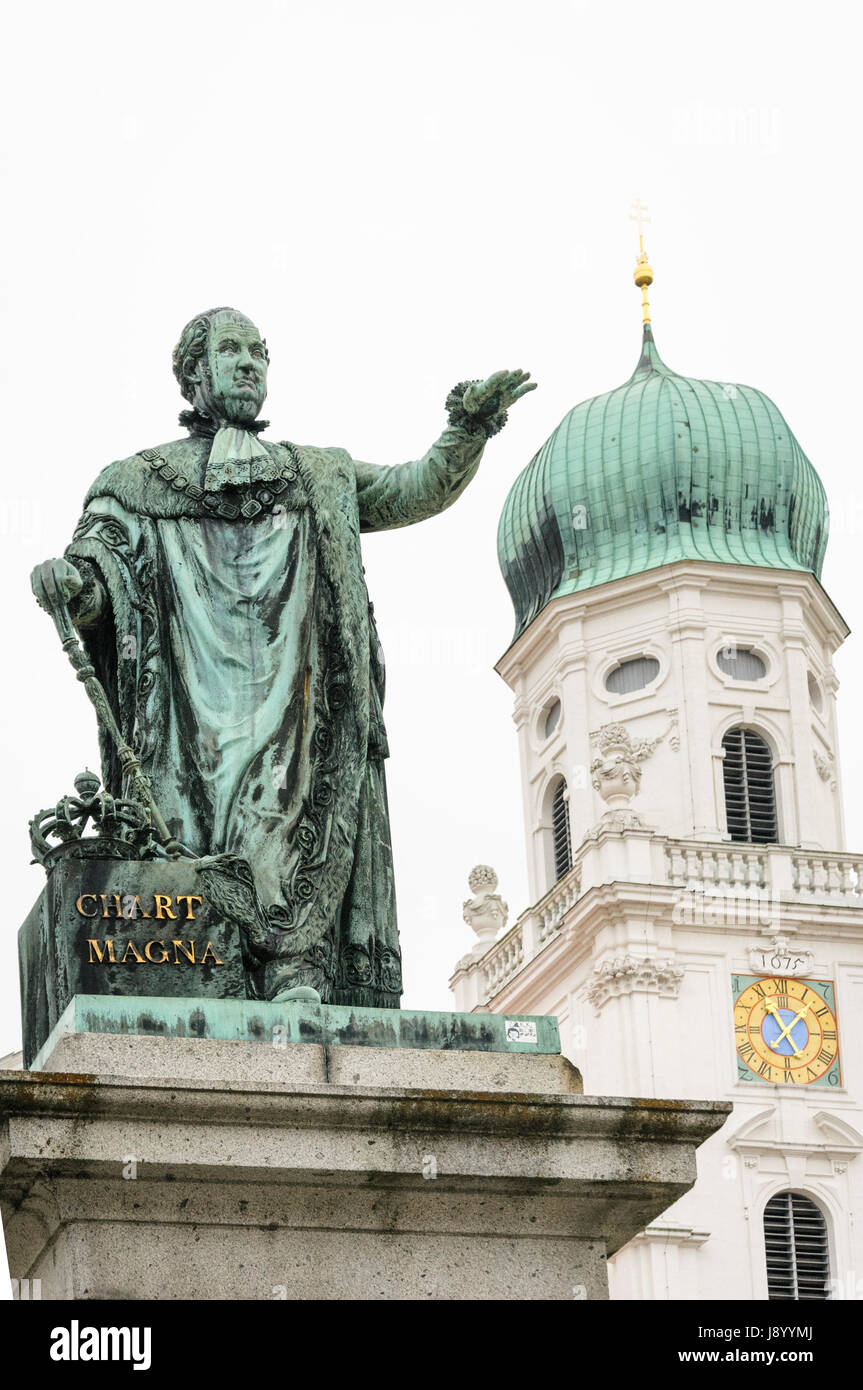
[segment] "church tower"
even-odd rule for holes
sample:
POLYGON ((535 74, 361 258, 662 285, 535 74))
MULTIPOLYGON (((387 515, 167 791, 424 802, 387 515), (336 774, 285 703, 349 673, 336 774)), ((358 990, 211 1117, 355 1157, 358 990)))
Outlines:
POLYGON ((531 907, 491 945, 487 935, 457 966, 452 982, 458 1008, 558 1015, 563 1046, 593 1094, 733 1100, 733 1115, 700 1153, 697 1187, 613 1259, 612 1295, 633 1298, 813 1298, 863 1296, 863 1235, 851 1218, 863 1205, 863 855, 845 853, 833 657, 849 630, 820 583, 829 514, 821 481, 775 404, 755 387, 685 377, 664 364, 654 339, 646 290, 653 276, 642 245, 634 276, 643 298, 643 338, 635 370, 623 386, 575 406, 517 478, 499 519, 499 560, 517 614, 514 639, 496 667, 515 695, 531 907))

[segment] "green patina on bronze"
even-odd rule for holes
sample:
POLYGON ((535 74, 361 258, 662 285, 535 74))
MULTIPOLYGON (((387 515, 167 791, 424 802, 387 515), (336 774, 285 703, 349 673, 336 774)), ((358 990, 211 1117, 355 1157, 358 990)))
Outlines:
POLYGON ((90 858, 60 860, 50 871, 45 887, 18 933, 24 1062, 28 1067, 75 995, 103 994, 123 997, 156 994, 245 999, 247 983, 257 966, 247 947, 248 922, 238 905, 219 892, 224 871, 208 872, 205 861, 90 858))
POLYGON ((301 1043, 308 1044, 512 1053, 560 1054, 559 1024, 554 1017, 381 1009, 319 1004, 298 1001, 283 1003, 206 998, 198 1000, 169 997, 143 997, 133 1000, 107 996, 79 994, 70 1002, 39 1054, 32 1058, 37 1070, 65 1033, 119 1034, 179 1038, 208 1038, 254 1042, 278 1047, 301 1043), (534 1040, 524 1041, 525 1032, 534 1040))
MULTIPOLYGON (((107 795, 141 805, 165 851, 181 849, 207 881, 224 920, 236 923, 242 935, 247 995, 265 1001, 313 990, 326 1002, 372 1007, 397 1007, 402 987, 384 763, 388 750, 383 717, 384 662, 364 579, 359 535, 423 521, 450 507, 474 476, 487 438, 499 430, 512 403, 534 386, 521 371, 497 373, 485 382, 460 383, 447 400, 451 424, 421 459, 388 468, 358 461, 345 451, 261 439, 269 352, 255 325, 232 309, 198 315, 184 330, 174 354, 174 371, 190 407, 180 418, 190 437, 155 446, 109 465, 92 484, 65 560, 47 561, 33 572, 33 589, 42 606, 59 615, 64 645, 99 711, 103 778, 107 795), (78 654, 61 618, 66 603, 87 655, 78 654)), ((58 855, 99 855, 70 830, 71 803, 52 822, 67 838, 58 855)), ((49 869, 58 856, 37 839, 33 849, 49 869)), ((109 806, 90 818, 117 826, 109 806)), ((176 993, 187 992, 175 971, 176 993)))
POLYGON ((693 379, 679 375, 662 363, 647 323, 639 362, 628 383, 573 408, 513 484, 501 516, 498 535, 499 561, 515 607, 517 638, 551 599, 685 559, 820 572, 828 535, 828 511, 823 485, 776 406, 761 392, 749 386, 693 379))

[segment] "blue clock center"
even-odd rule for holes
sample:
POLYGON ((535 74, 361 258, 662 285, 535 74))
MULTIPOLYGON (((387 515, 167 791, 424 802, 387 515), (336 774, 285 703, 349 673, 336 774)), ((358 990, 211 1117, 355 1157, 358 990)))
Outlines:
POLYGON ((779 1007, 776 1011, 765 1015, 761 1027, 762 1036, 765 1042, 777 1055, 788 1056, 803 1050, 809 1039, 809 1030, 804 1019, 796 1017, 796 1010, 779 1007))

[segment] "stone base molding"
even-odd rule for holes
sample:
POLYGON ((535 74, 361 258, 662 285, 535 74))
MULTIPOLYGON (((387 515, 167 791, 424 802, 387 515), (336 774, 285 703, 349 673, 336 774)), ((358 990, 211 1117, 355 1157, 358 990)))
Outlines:
MULTIPOLYGON (((312 1045, 283 1050, 271 1081, 241 1077, 231 1050, 251 1045, 218 1040, 149 1039, 139 1055, 129 1038, 122 1056, 128 1073, 137 1059, 151 1074, 87 1074, 87 1037, 63 1043, 80 1072, 0 1072, 0 1194, 11 1275, 39 1282, 42 1299, 370 1299, 607 1299, 607 1258, 693 1186, 696 1147, 723 1124, 730 1107, 721 1103, 609 1099, 580 1095, 578 1073, 559 1057, 485 1055, 472 1087, 461 1053, 459 1085, 446 1085, 446 1054, 365 1049, 363 1085, 352 1083, 348 1064, 331 1080, 330 1063, 352 1049, 312 1045), (411 1084, 393 1085, 400 1063, 411 1084), (376 1061, 385 1084, 374 1084, 376 1061)), ((100 1036, 91 1061, 104 1068, 106 1039, 100 1036)))

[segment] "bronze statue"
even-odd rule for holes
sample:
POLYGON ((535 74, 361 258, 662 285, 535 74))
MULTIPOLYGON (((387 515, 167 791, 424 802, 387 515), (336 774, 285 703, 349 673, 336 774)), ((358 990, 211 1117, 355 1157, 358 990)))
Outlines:
MULTIPOLYGON (((246 915, 254 992, 261 998, 320 997, 324 1002, 399 1007, 401 970, 383 759, 388 753, 383 717, 384 662, 364 579, 359 534, 419 522, 450 506, 475 474, 486 440, 502 427, 508 406, 535 387, 527 372, 498 372, 484 382, 461 383, 448 397, 449 425, 422 458, 390 468, 357 461, 345 451, 262 440, 268 361, 267 345, 250 319, 223 307, 197 316, 185 327, 174 352, 174 372, 190 408, 179 417, 189 436, 108 465, 92 486, 65 558, 45 561, 32 572, 34 594, 46 610, 67 605, 127 747, 134 749, 171 836, 206 867, 224 870, 223 883, 246 915)), ((100 733, 105 788, 118 799, 135 791, 103 721, 100 733)))

